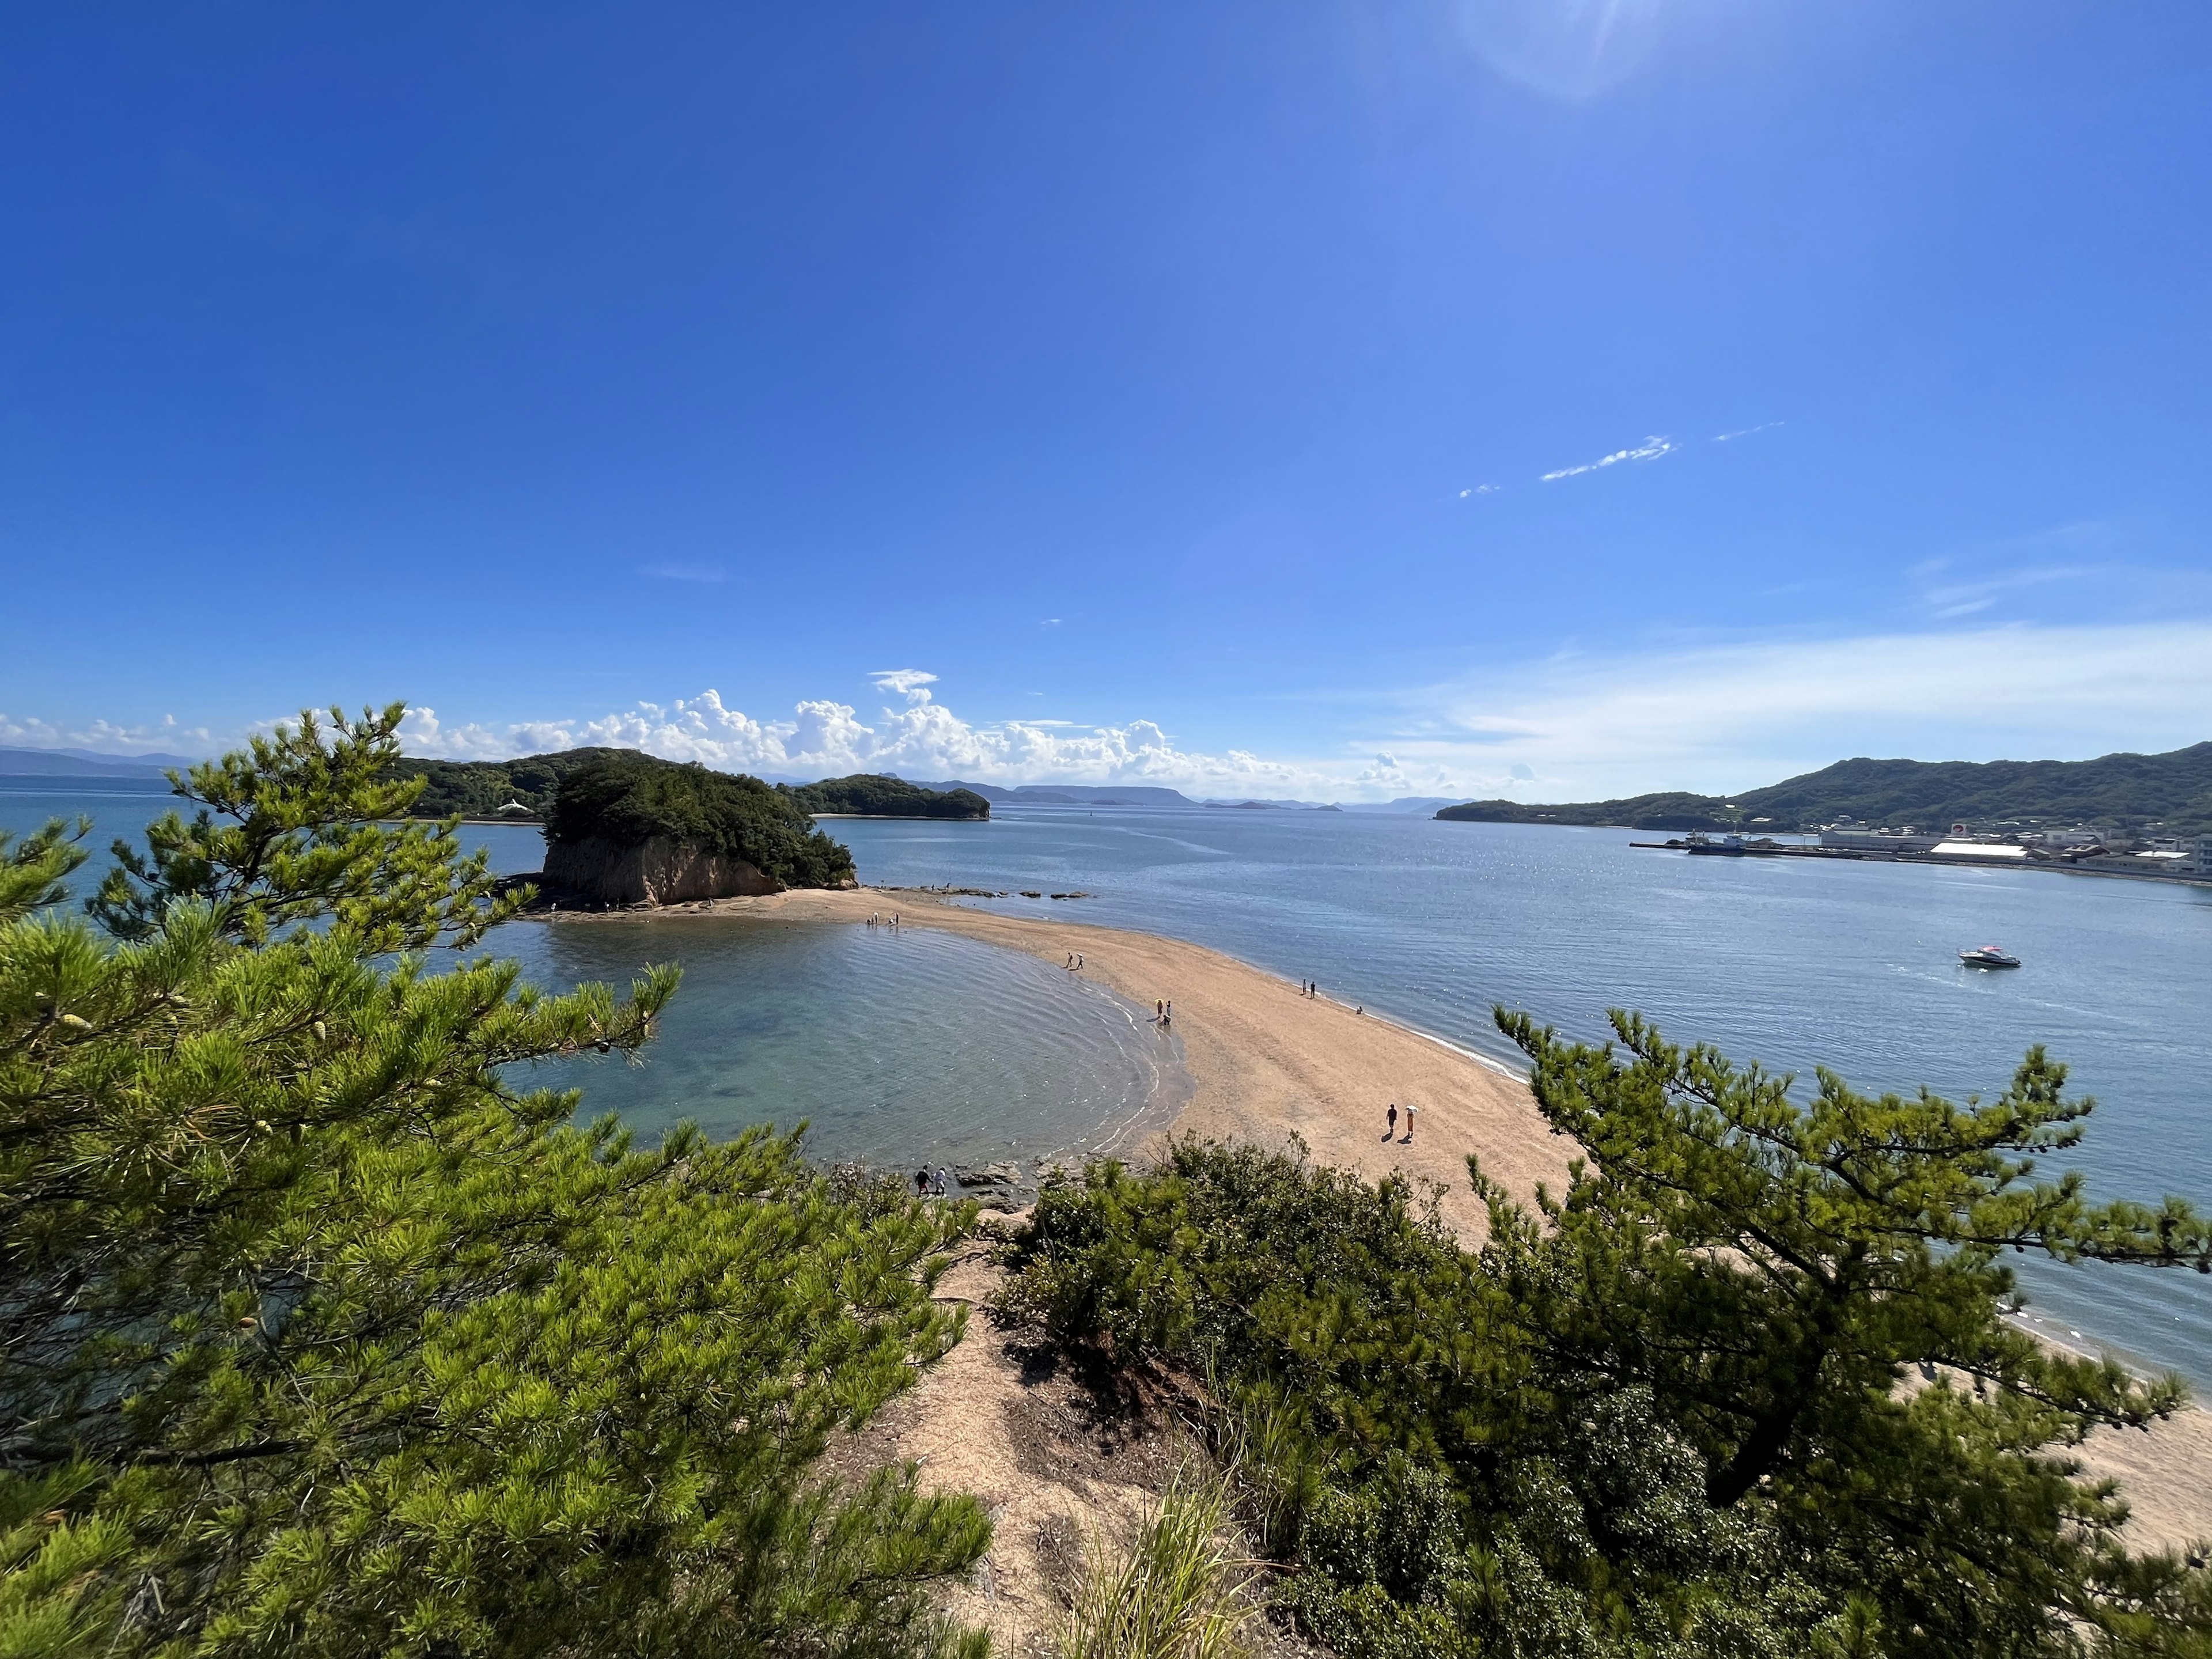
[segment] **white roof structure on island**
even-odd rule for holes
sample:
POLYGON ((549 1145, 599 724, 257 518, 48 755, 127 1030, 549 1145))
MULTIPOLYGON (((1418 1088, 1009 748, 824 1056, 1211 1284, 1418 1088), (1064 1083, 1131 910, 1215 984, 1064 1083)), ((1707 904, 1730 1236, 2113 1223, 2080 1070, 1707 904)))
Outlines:
POLYGON ((1932 855, 1984 858, 1997 860, 2021 860, 2027 858, 2027 848, 2017 845, 1955 841, 1943 841, 1930 849, 1932 855))

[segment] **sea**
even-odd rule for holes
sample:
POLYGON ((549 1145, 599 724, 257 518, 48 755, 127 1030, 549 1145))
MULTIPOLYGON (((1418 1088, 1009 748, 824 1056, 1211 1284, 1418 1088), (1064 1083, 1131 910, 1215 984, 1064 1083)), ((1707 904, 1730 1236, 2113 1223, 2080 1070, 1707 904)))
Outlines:
MULTIPOLYGON (((2092 1197, 2212 1197, 2212 889, 2026 871, 1704 857, 1633 848, 1628 830, 1446 823, 1411 816, 1288 810, 1000 806, 988 823, 842 820, 831 824, 872 885, 985 887, 1009 897, 959 900, 1011 915, 1047 915, 1187 938, 1511 1065, 1519 1058, 1492 1023, 1494 1006, 1524 1009, 1574 1037, 1601 1038, 1608 1008, 1639 1009, 1675 1042, 1703 1042, 1810 1083, 1823 1065, 1859 1089, 1994 1097, 2031 1044, 2043 1044, 2099 1103, 2081 1146, 2051 1165, 2081 1170, 2092 1197), (1999 943, 2024 966, 1996 973, 1959 966, 1959 950, 1999 943)), ((585 1111, 617 1110, 647 1136, 682 1116, 721 1133, 755 1121, 806 1122, 816 1155, 898 1165, 1121 1151, 1175 1100, 1180 1066, 1128 1005, 1035 958, 935 933, 670 918, 573 926, 516 922, 488 942, 548 987, 628 977, 649 959, 683 962, 687 981, 645 1061, 548 1068, 548 1082, 585 1090, 585 1111)), ((2033 1322, 2057 1339, 2152 1370, 2174 1370, 2212 1395, 2212 1279, 2185 1271, 2072 1267, 2015 1257, 2033 1322)), ((116 785, 0 779, 0 827, 20 831, 50 816, 93 815, 102 835, 135 835, 167 802, 116 785)), ((534 869, 542 849, 534 830, 489 825, 474 831, 503 870, 534 869)))

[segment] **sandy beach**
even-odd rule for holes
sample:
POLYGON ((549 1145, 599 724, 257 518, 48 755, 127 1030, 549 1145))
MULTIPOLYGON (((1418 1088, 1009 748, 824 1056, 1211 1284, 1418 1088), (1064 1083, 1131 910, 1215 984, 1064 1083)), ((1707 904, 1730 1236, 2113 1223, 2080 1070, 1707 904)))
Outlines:
POLYGON ((1194 1092, 1174 1123, 1176 1130, 1273 1146, 1297 1134, 1317 1162, 1356 1170, 1371 1179, 1395 1170, 1448 1188, 1445 1215, 1467 1237, 1480 1238, 1484 1218, 1469 1189, 1465 1158, 1477 1153, 1486 1173, 1525 1200, 1540 1182, 1560 1187, 1574 1146, 1551 1132, 1520 1079, 1432 1038, 1328 999, 1302 997, 1296 985, 1227 956, 1182 940, 1085 925, 1060 907, 1037 919, 1008 917, 915 894, 866 890, 787 892, 763 898, 716 901, 714 910, 828 921, 864 922, 869 915, 897 913, 903 926, 941 928, 1060 963, 1079 953, 1085 975, 1149 1010, 1168 1001, 1194 1092), (1401 1109, 1396 1134, 1386 1139, 1386 1108, 1394 1102, 1401 1109), (1418 1108, 1410 1142, 1403 1109, 1418 1108))
MULTIPOLYGON (((1576 1147, 1551 1131, 1519 1078, 1438 1040, 1326 998, 1306 999, 1293 982, 1185 940, 1085 925, 1059 904, 1036 918, 1002 916, 912 891, 861 889, 840 891, 802 890, 679 907, 673 914, 713 913, 860 925, 872 915, 898 915, 902 926, 940 928, 1060 963, 1079 953, 1085 975, 1147 1009, 1168 1001, 1194 1091, 1171 1127, 1177 1131, 1277 1146, 1296 1134, 1316 1162, 1356 1170, 1370 1180, 1394 1170, 1444 1187, 1443 1216, 1470 1243, 1480 1240, 1485 1216, 1469 1191, 1465 1159, 1472 1152, 1492 1178, 1525 1201, 1540 1182, 1559 1188, 1576 1147), (1418 1108, 1414 1138, 1385 1137, 1385 1108, 1418 1108)), ((2136 1548, 2172 1547, 2212 1536, 2212 1413, 2194 1406, 2149 1433, 2100 1433, 2083 1450, 2089 1473, 2118 1480, 2135 1511, 2130 1530, 2136 1548)))

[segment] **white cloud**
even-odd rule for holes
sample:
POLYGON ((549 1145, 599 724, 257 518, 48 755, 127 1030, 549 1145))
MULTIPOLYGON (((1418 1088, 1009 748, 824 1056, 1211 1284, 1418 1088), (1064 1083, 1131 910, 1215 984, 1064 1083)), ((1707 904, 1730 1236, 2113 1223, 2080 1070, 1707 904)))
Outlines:
POLYGON ((1668 438, 1655 435, 1648 437, 1640 446, 1615 452, 1590 463, 1566 467, 1541 475, 1540 481, 1549 483, 1609 467, 1626 462, 1647 462, 1659 459, 1679 449, 1680 446, 1668 438))
POLYGON ((903 696, 909 704, 929 703, 933 696, 925 687, 938 681, 938 675, 920 670, 905 669, 891 671, 878 671, 869 677, 878 690, 903 696))
POLYGON ((1724 443, 1748 435, 1784 426, 1786 422, 1780 421, 1762 423, 1748 428, 1743 428, 1717 434, 1711 441, 1717 443, 1724 443))
POLYGON ((760 720, 726 706, 713 690, 665 705, 641 702, 627 710, 575 721, 449 725, 432 708, 412 708, 401 730, 410 754, 462 759, 501 757, 585 745, 624 747, 727 769, 811 777, 866 771, 895 772, 911 777, 1012 782, 1146 782, 1199 791, 1281 793, 1342 787, 1342 776, 1235 750, 1218 755, 1181 750, 1158 724, 1142 720, 1121 726, 1083 726, 1055 720, 1012 720, 992 726, 973 726, 933 699, 927 687, 937 677, 919 670, 896 670, 871 676, 879 689, 905 700, 867 722, 854 707, 828 701, 801 702, 788 720, 760 720))
POLYGON ((1516 674, 1436 687, 1406 698, 1407 734, 1393 742, 1395 751, 1443 767, 1477 790, 1509 786, 1517 767, 1529 767, 1541 778, 1543 799, 1596 799, 1666 788, 1720 791, 1771 782, 1856 755, 1931 759, 2080 758, 2124 749, 2154 753, 2212 738, 2212 622, 2094 627, 2003 627, 1834 639, 1768 637, 1691 648, 1564 658, 1516 674))
POLYGON ((52 721, 32 716, 13 718, 0 711, 0 746, 45 749, 81 749, 124 757, 158 748, 191 753, 209 748, 216 741, 207 726, 181 726, 173 715, 165 715, 158 725, 117 724, 100 718, 76 724, 52 721))
POLYGON ((1493 483, 1486 483, 1462 489, 1457 494, 1460 499, 1498 493, 1502 487, 1493 483))

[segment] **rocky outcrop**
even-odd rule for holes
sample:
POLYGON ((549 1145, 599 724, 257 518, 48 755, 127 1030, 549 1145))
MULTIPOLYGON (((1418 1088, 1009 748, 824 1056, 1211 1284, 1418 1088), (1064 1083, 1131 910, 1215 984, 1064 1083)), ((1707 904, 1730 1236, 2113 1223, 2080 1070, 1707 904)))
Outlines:
POLYGON ((546 886, 606 904, 665 904, 698 900, 774 893, 781 885, 746 860, 704 848, 657 836, 631 846, 594 836, 576 842, 556 842, 548 848, 543 879, 546 886))

